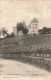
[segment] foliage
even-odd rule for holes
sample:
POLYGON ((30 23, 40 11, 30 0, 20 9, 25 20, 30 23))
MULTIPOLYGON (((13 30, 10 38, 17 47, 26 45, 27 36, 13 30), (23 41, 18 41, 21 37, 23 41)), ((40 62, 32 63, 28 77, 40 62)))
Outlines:
POLYGON ((43 29, 40 29, 39 32, 41 34, 51 34, 51 28, 43 27, 43 29))
POLYGON ((24 33, 22 34, 27 34, 28 33, 28 29, 25 27, 22 32, 24 33))
POLYGON ((3 36, 7 36, 7 33, 8 35, 6 28, 5 30, 5 26, 2 30, 2 32, 3 36))
POLYGON ((15 36, 13 32, 11 33, 11 37, 14 37, 15 36))
POLYGON ((23 30, 23 24, 21 23, 17 23, 17 30, 18 32, 23 30))
POLYGON ((20 31, 22 31, 23 34, 27 34, 28 32, 28 30, 24 21, 22 24, 22 21, 21 23, 17 23, 17 29, 18 33, 20 31))
POLYGON ((8 35, 4 38, 6 38, 14 37, 15 36, 13 32, 10 34, 6 34, 8 35))

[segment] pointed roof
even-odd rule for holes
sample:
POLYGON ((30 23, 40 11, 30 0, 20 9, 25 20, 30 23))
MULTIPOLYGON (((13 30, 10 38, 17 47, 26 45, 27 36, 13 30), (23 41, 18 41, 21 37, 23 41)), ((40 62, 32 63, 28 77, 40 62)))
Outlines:
POLYGON ((40 22, 35 18, 31 21, 32 24, 32 22, 36 23, 40 22))

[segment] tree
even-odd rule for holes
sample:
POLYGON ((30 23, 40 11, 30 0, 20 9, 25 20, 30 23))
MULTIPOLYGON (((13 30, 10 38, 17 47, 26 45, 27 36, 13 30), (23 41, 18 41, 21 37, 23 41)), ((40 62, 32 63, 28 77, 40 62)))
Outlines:
POLYGON ((42 34, 51 34, 51 28, 43 27, 43 29, 39 29, 39 33, 42 34))
POLYGON ((15 36, 13 32, 11 33, 11 37, 14 37, 15 36))
POLYGON ((43 27, 43 34, 45 34, 47 29, 46 27, 43 27))
POLYGON ((26 26, 26 24, 24 20, 23 23, 24 29, 26 26))
POLYGON ((22 23, 17 23, 17 29, 18 33, 20 31, 22 31, 23 34, 27 34, 28 32, 28 30, 24 21, 22 22, 24 23, 20 22, 22 23))
POLYGON ((15 36, 13 32, 10 34, 6 34, 8 35, 4 38, 6 38, 14 37, 15 36))
POLYGON ((17 23, 17 30, 18 32, 23 30, 24 27, 22 23, 17 23))
POLYGON ((22 32, 24 32, 22 33, 26 35, 28 33, 28 29, 25 27, 22 32))
POLYGON ((4 37, 8 35, 7 30, 6 31, 5 26, 2 30, 2 33, 4 37))

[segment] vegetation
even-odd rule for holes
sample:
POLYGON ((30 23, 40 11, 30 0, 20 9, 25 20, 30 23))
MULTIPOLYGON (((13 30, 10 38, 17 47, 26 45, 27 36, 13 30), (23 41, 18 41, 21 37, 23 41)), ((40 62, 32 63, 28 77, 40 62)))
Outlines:
MULTIPOLYGON (((22 22, 17 23, 16 28, 17 26, 17 33, 18 31, 17 35, 19 32, 19 31, 23 31, 21 32, 25 35, 27 35, 29 30, 27 29, 26 24, 24 21, 22 22)), ((1 32, 4 37, 5 38, 14 37, 15 36, 13 32, 10 34, 8 32, 4 26, 0 31, 0 35, 1 37, 1 32)), ((39 29, 39 33, 42 34, 51 34, 51 28, 44 27, 41 29, 39 29)), ((35 33, 34 35, 36 35, 35 33)))
POLYGON ((23 31, 23 27, 24 27, 22 23, 17 23, 17 31, 20 32, 18 31, 23 31))
POLYGON ((51 28, 43 27, 43 29, 40 29, 39 32, 41 34, 51 34, 51 28))
MULTIPOLYGON (((8 32, 5 28, 4 26, 0 31, 0 35, 1 37, 1 32, 2 34, 4 37, 4 38, 8 38, 13 37, 15 36, 13 32, 10 34, 8 32)), ((0 38, 0 39, 1 39, 2 38, 0 38)))
POLYGON ((4 38, 6 38, 14 37, 15 36, 13 32, 10 34, 6 34, 8 35, 4 38))
POLYGON ((22 32, 24 32, 22 33, 26 35, 28 33, 28 29, 25 27, 22 32))
POLYGON ((5 26, 2 30, 2 33, 4 37, 8 35, 7 30, 6 31, 5 26))
POLYGON ((23 34, 27 34, 28 32, 28 30, 25 24, 25 22, 22 23, 22 22, 18 23, 17 24, 17 29, 18 33, 20 31, 22 31, 23 34))

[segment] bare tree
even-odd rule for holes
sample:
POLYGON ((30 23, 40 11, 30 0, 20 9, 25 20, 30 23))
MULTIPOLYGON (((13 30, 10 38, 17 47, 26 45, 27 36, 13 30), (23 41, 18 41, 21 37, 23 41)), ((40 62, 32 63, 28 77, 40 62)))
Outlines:
POLYGON ((8 35, 7 30, 4 28, 6 27, 2 28, 2 33, 4 37, 8 35))

